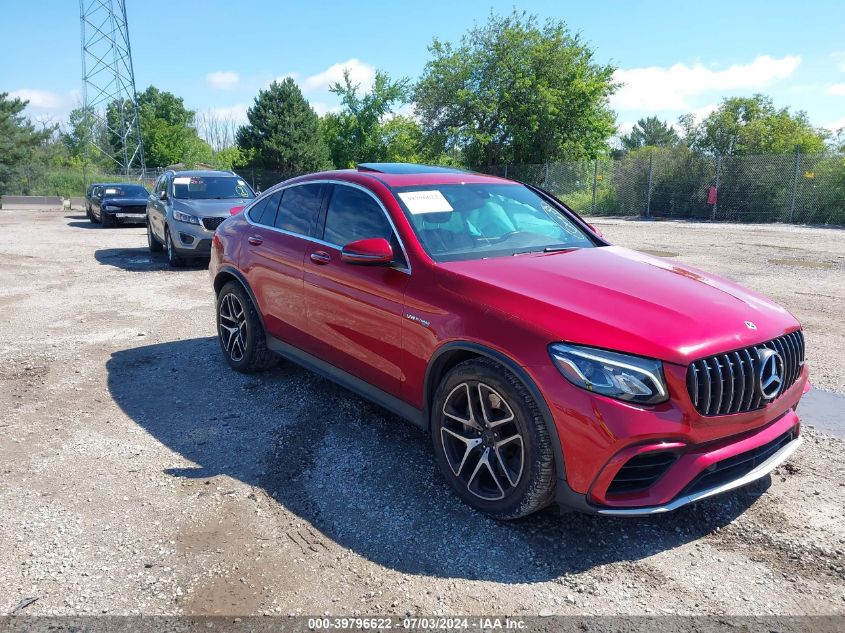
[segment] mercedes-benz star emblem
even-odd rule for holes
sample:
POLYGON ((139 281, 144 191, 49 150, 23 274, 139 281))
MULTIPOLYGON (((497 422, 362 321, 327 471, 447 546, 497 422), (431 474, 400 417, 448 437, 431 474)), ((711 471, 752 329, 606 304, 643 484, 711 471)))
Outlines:
POLYGON ((752 330, 756 330, 757 328, 756 324, 750 321, 745 321, 744 323, 747 328, 752 330))
POLYGON ((760 392, 764 399, 770 400, 776 397, 780 392, 783 385, 784 371, 784 363, 780 354, 773 350, 766 348, 758 350, 760 363, 758 371, 758 385, 760 392))

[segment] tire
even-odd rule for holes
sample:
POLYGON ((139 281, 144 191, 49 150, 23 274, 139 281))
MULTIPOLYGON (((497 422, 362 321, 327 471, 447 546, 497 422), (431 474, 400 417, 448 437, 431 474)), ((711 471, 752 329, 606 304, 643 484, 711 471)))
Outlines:
POLYGON ((168 264, 172 267, 176 268, 184 266, 184 259, 178 255, 177 251, 173 245, 169 229, 165 224, 165 248, 167 255, 168 264))
POLYGON ((259 315, 248 294, 240 283, 232 281, 223 286, 217 297, 216 305, 218 340, 227 363, 236 371, 244 373, 252 373, 269 369, 278 364, 280 358, 266 347, 266 336, 259 315))
POLYGON ((148 245, 149 251, 155 253, 161 252, 163 250, 163 246, 159 240, 155 237, 152 231, 149 217, 147 217, 146 226, 148 245))
POLYGON ((555 478, 554 455, 550 437, 545 421, 536 403, 525 385, 504 367, 486 359, 472 359, 459 364, 449 371, 438 386, 433 400, 431 425, 432 437, 438 467, 457 495, 470 506, 494 519, 510 520, 527 516, 549 505, 554 496, 555 478))
POLYGON ((88 212, 89 218, 92 224, 99 224, 100 222, 94 214, 92 209, 89 205, 88 210, 88 212))
POLYGON ((117 225, 116 218, 113 216, 101 211, 100 215, 101 223, 103 228, 112 228, 117 225))

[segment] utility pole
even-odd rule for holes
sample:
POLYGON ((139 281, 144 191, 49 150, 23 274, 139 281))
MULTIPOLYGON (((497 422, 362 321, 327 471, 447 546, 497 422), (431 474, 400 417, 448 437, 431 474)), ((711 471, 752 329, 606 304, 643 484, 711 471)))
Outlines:
POLYGON ((83 97, 83 107, 90 126, 90 137, 94 146, 115 163, 115 167, 128 176, 134 169, 143 172, 145 167, 140 125, 140 114, 138 106, 128 28, 125 0, 79 0, 80 10, 83 97))

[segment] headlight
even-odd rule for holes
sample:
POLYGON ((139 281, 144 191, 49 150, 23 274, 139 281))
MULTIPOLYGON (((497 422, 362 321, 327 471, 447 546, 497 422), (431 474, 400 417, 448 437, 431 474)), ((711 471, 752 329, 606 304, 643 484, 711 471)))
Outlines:
POLYGON ((175 220, 187 223, 199 225, 200 223, 199 219, 195 216, 178 211, 174 210, 173 212, 173 216, 175 220))
POLYGON ((103 208, 107 211, 119 211, 120 209, 120 207, 111 205, 107 205, 103 208))
POLYGON ((641 404, 656 404, 668 400, 668 394, 663 375, 663 370, 661 361, 587 347, 576 346, 561 343, 550 346, 551 356, 555 364, 565 378, 578 387, 610 397, 641 404))

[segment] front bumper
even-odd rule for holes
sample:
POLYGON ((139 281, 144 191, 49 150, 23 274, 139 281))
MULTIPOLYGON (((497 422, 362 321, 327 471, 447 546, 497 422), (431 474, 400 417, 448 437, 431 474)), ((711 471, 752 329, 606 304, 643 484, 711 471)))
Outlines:
POLYGON ((640 508, 597 508, 597 513, 606 515, 621 516, 645 516, 672 511, 694 502, 738 488, 749 484, 767 475, 792 455, 802 443, 803 439, 799 436, 789 442, 773 455, 743 476, 725 483, 688 494, 683 494, 667 504, 640 508))
POLYGON ((172 243, 178 254, 184 257, 193 257, 202 258, 210 256, 211 248, 211 242, 215 231, 206 230, 202 225, 197 225, 173 220, 169 227, 172 243))
POLYGON ((699 500, 746 485, 765 476, 791 455, 801 443, 799 419, 795 411, 802 395, 809 387, 807 366, 791 387, 764 408, 739 414, 705 417, 697 413, 686 392, 685 375, 681 368, 666 366, 666 375, 671 401, 650 407, 640 407, 587 392, 562 381, 555 369, 532 367, 532 377, 541 387, 552 416, 561 451, 562 472, 558 472, 557 499, 560 506, 584 512, 620 516, 642 516, 670 511, 699 500), (641 477, 638 468, 648 469, 648 460, 659 457, 664 462, 647 481, 630 484, 630 480, 641 477), (704 479, 715 470, 719 475, 704 479), (740 461, 743 467, 732 467, 740 461))
POLYGON ((146 223, 146 212, 126 209, 127 210, 111 211, 101 210, 101 214, 112 217, 117 221, 121 223, 133 223, 142 224, 146 223))

